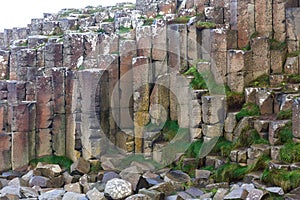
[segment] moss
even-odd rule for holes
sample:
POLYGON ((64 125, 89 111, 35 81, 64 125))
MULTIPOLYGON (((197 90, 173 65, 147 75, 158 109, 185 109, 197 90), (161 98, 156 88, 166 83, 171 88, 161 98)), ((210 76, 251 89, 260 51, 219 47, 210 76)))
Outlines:
POLYGON ((51 164, 57 164, 64 168, 68 170, 70 170, 70 166, 72 165, 73 161, 70 159, 64 156, 54 156, 50 155, 52 156, 46 156, 34 159, 30 161, 30 165, 35 166, 40 162, 51 164))
POLYGON ((130 32, 132 29, 131 28, 127 28, 123 26, 120 26, 119 29, 118 33, 121 34, 130 32))
POLYGON ((218 141, 214 147, 211 152, 214 153, 220 153, 222 157, 223 156, 227 157, 229 156, 231 151, 233 147, 233 143, 227 140, 223 137, 220 137, 218 140, 218 141))
POLYGON ((262 176, 262 181, 263 181, 269 184, 281 187, 286 192, 287 192, 300 186, 300 170, 297 170, 289 171, 285 169, 271 169, 266 168, 263 173, 262 176))
POLYGON ((286 41, 282 42, 280 42, 274 39, 270 39, 270 49, 273 50, 278 50, 282 51, 286 50, 287 46, 287 45, 286 41))
POLYGON ((181 16, 183 17, 179 17, 174 19, 169 22, 169 24, 184 24, 188 23, 189 19, 190 21, 191 16, 181 16))
POLYGON ((290 122, 285 125, 285 126, 280 128, 279 131, 279 139, 282 144, 288 143, 292 141, 293 139, 292 124, 291 120, 290 122))
POLYGON ((247 166, 240 166, 239 164, 235 163, 228 163, 218 168, 215 172, 214 177, 217 182, 231 182, 241 180, 243 179, 245 175, 251 172, 260 170, 266 168, 270 159, 268 156, 264 155, 263 155, 257 159, 255 163, 247 166))
POLYGON ((288 75, 287 82, 289 83, 296 84, 300 83, 300 75, 298 74, 290 74, 292 75, 288 75))
POLYGON ((185 154, 188 157, 199 158, 200 154, 200 151, 203 144, 203 140, 197 140, 191 143, 191 144, 186 151, 185 154))
POLYGON ((249 86, 252 87, 266 87, 270 86, 270 81, 269 76, 268 74, 264 74, 260 76, 254 80, 249 83, 249 86))
POLYGON ((91 168, 90 169, 91 173, 98 173, 101 169, 102 171, 101 163, 99 162, 94 163, 96 164, 91 164, 91 168))
POLYGON ((250 51, 251 50, 251 46, 249 42, 245 47, 241 48, 241 50, 246 51, 250 51))
POLYGON ((277 115, 277 119, 280 120, 285 120, 292 119, 292 109, 287 109, 289 110, 284 110, 280 111, 277 115))
POLYGON ((202 74, 200 74, 196 68, 197 67, 192 67, 184 73, 182 74, 187 75, 192 75, 194 77, 190 84, 191 88, 196 89, 208 89, 208 88, 202 74))
POLYGON ((287 57, 296 57, 300 55, 300 50, 296 50, 298 51, 291 52, 287 54, 287 57))
POLYGON ((109 18, 103 20, 103 22, 114 22, 114 18, 109 17, 109 18))
POLYGON ((237 113, 236 117, 237 121, 240 121, 243 117, 250 116, 259 116, 260 114, 260 110, 258 106, 256 104, 252 103, 247 103, 245 104, 244 104, 241 110, 237 113))
POLYGON ((241 180, 248 171, 248 167, 246 166, 240 166, 239 164, 233 163, 228 163, 220 167, 215 171, 215 175, 214 176, 216 181, 219 182, 230 182, 234 181, 241 180))
POLYGON ((214 172, 214 166, 207 166, 200 168, 203 170, 207 170, 212 172, 213 170, 214 172))
POLYGON ((248 147, 254 144, 269 144, 267 140, 261 138, 257 131, 255 129, 251 129, 248 127, 246 127, 246 128, 242 130, 241 134, 238 138, 234 143, 234 148, 248 147))
POLYGON ((253 39, 258 37, 259 34, 256 30, 255 32, 251 34, 250 39, 253 39))
POLYGON ((288 142, 280 149, 280 159, 281 161, 289 163, 300 162, 300 143, 288 142))
POLYGON ((150 18, 146 19, 145 20, 143 26, 149 26, 153 24, 155 20, 156 19, 150 18))
POLYGON ((216 28, 216 24, 212 22, 197 22, 196 25, 197 28, 200 29, 212 29, 216 28))

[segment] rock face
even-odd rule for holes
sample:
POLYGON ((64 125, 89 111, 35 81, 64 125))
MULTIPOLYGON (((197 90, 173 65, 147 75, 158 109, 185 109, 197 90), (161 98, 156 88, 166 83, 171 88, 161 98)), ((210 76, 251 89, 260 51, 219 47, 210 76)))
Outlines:
MULTIPOLYGON (((268 165, 269 170, 290 170, 299 169, 299 163, 285 164, 281 154, 287 141, 300 142, 299 76, 300 71, 300 3, 295 0, 151 0, 137 0, 136 4, 122 3, 112 7, 87 7, 83 9, 64 9, 55 14, 46 13, 43 18, 33 19, 27 27, 6 29, 0 35, 0 171, 11 170, 26 171, 31 160, 46 156, 67 156, 74 161, 69 174, 58 165, 41 163, 32 171, 21 177, 13 173, 0 176, 12 182, 0 181, 0 199, 34 198, 47 199, 212 199, 262 199, 266 192, 283 196, 287 188, 262 186, 259 180, 260 172, 247 173, 245 180, 252 181, 255 186, 234 184, 226 182, 216 183, 212 178, 210 171, 200 169, 206 165, 217 169, 227 163, 226 158, 242 166, 254 164, 265 156, 273 158, 268 165), (185 172, 173 169, 150 175, 165 164, 176 164, 185 172), (224 146, 218 144, 219 138, 228 140, 224 146), (190 183, 196 184, 202 189, 188 187, 190 183), (246 105, 239 111, 245 99, 246 105), (195 173, 195 180, 189 175, 195 173)), ((297 190, 290 195, 297 195, 297 190)))

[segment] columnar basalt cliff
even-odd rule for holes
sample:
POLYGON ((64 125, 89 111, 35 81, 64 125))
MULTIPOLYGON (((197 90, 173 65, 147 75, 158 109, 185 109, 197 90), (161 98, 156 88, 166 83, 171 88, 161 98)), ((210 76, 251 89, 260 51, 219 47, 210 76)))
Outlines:
MULTIPOLYGON (((264 169, 252 167, 265 156, 269 158, 269 173, 284 168, 299 169, 300 156, 289 157, 283 152, 296 150, 300 137, 300 5, 299 0, 137 0, 136 4, 122 3, 112 7, 87 7, 83 9, 64 9, 55 14, 45 13, 44 18, 32 20, 28 27, 7 29, 0 35, 0 171, 11 170, 25 170, 31 160, 49 155, 65 156, 77 162, 83 158, 91 163, 100 162, 103 170, 119 170, 128 156, 142 156, 145 162, 150 160, 164 166, 175 164, 190 173, 192 169, 200 186, 204 187, 212 183, 209 177, 204 178, 199 175, 201 167, 208 166, 223 170, 232 163, 248 167, 243 175, 259 188, 260 178, 252 173, 264 169)), ((219 170, 215 175, 215 182, 240 180, 241 176, 232 178, 219 170)), ((264 173, 264 182, 284 187, 264 173)), ((288 191, 300 186, 299 180, 296 185, 282 189, 288 191)), ((252 193, 243 189, 240 199, 252 193)), ((217 184, 208 189, 218 188, 217 184)), ((182 196, 178 199, 188 199, 182 196)))

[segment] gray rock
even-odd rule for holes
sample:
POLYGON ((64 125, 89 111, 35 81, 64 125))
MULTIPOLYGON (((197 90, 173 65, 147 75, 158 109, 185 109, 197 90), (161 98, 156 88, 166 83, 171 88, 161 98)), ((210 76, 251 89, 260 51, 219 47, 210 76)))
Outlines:
POLYGON ((282 188, 280 187, 268 187, 266 188, 265 189, 265 190, 271 193, 280 195, 284 195, 284 192, 282 188))
POLYGON ((86 194, 89 200, 106 200, 105 195, 104 197, 104 193, 100 192, 95 188, 91 189, 93 190, 89 190, 86 194))
POLYGON ((34 169, 37 171, 39 171, 42 176, 50 178, 52 177, 56 177, 60 175, 62 172, 62 170, 60 166, 56 164, 48 164, 38 163, 37 167, 34 169))
POLYGON ((34 175, 34 174, 33 170, 30 170, 30 171, 26 173, 26 174, 22 176, 22 179, 26 181, 27 182, 31 181, 30 180, 34 175))
POLYGON ((50 200, 48 199, 55 200, 62 200, 63 197, 65 193, 65 191, 60 189, 54 189, 49 191, 48 191, 40 195, 38 199, 41 200, 50 200))
POLYGON ((79 193, 83 192, 81 190, 81 186, 78 182, 76 183, 67 184, 64 186, 64 190, 67 192, 72 192, 79 193))
POLYGON ((153 200, 159 200, 164 199, 164 195, 165 197, 164 193, 154 190, 140 189, 139 192, 139 194, 143 194, 148 196, 153 200))
POLYGON ((204 194, 205 193, 201 190, 195 187, 190 187, 192 188, 188 188, 185 192, 189 194, 191 197, 196 198, 197 198, 204 194))
POLYGON ((214 196, 213 200, 223 200, 228 191, 228 189, 220 188, 219 188, 214 196))
POLYGON ((77 174, 75 173, 83 174, 87 174, 90 170, 90 163, 82 158, 81 157, 71 165, 71 174, 77 174))
POLYGON ((22 196, 25 196, 27 198, 34 198, 38 197, 38 191, 36 189, 28 187, 21 187, 21 192, 22 196))
POLYGON ((127 197, 132 194, 132 186, 130 182, 121 179, 115 178, 113 179, 108 181, 106 185, 105 190, 104 192, 110 196, 111 198, 115 199, 119 199, 127 197))
POLYGON ((211 175, 211 171, 207 170, 200 170, 196 169, 195 176, 196 179, 209 179, 210 175, 211 175))
POLYGON ((46 188, 49 184, 50 179, 42 176, 35 176, 31 178, 29 182, 29 185, 32 186, 38 186, 42 188, 46 188))
POLYGON ((120 178, 120 175, 115 172, 111 171, 113 172, 105 172, 103 176, 102 181, 104 183, 106 183, 110 180, 114 178, 120 178))
POLYGON ((248 194, 247 190, 241 189, 243 188, 240 188, 232 190, 229 194, 228 194, 223 198, 225 199, 244 199, 246 198, 248 194))
POLYGON ((66 192, 63 197, 62 200, 88 200, 88 199, 85 194, 81 194, 73 192, 66 192))
POLYGON ((21 197, 20 191, 20 187, 11 186, 7 186, 5 187, 0 190, 0 194, 6 195, 10 195, 14 196, 21 197))
POLYGON ((246 199, 247 200, 261 200, 263 197, 265 193, 261 190, 257 189, 253 189, 251 190, 250 190, 246 199))
POLYGON ((181 183, 185 183, 190 181, 191 179, 189 175, 179 170, 174 170, 167 172, 165 177, 164 180, 168 182, 168 181, 172 182, 181 183))
POLYGON ((130 196, 125 199, 126 200, 152 200, 149 196, 142 194, 136 194, 131 196, 130 196))

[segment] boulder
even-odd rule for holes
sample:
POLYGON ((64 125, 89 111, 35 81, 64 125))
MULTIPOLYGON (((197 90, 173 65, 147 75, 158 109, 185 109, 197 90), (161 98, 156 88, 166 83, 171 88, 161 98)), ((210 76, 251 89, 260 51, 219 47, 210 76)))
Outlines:
POLYGON ((104 197, 104 193, 100 192, 95 188, 92 188, 94 189, 88 191, 86 194, 88 198, 88 199, 93 200, 106 200, 105 195, 104 197))
POLYGON ((42 176, 50 178, 56 177, 60 175, 61 175, 62 171, 61 167, 59 165, 55 164, 48 164, 38 163, 37 168, 36 166, 35 171, 39 172, 41 175, 42 176))
POLYGON ((115 178, 108 181, 105 187, 105 191, 104 192, 109 195, 112 199, 120 199, 125 198, 131 195, 133 191, 132 190, 132 186, 130 182, 121 179, 115 178))
POLYGON ((90 163, 82 158, 81 157, 71 165, 71 174, 77 174, 75 173, 83 174, 87 174, 90 170, 90 163))
POLYGON ((39 200, 47 200, 51 199, 56 200, 61 200, 63 197, 65 193, 65 191, 60 189, 54 189, 49 191, 48 191, 44 193, 39 196, 39 200))
POLYGON ((223 198, 225 199, 246 199, 247 195, 248 195, 248 191, 244 189, 240 188, 232 190, 229 194, 228 194, 223 198))
POLYGON ((73 192, 66 192, 63 197, 62 200, 88 200, 88 199, 85 194, 81 194, 73 192))
POLYGON ((80 193, 82 192, 81 187, 81 185, 77 182, 78 183, 73 183, 67 184, 64 186, 64 190, 67 192, 80 193))

